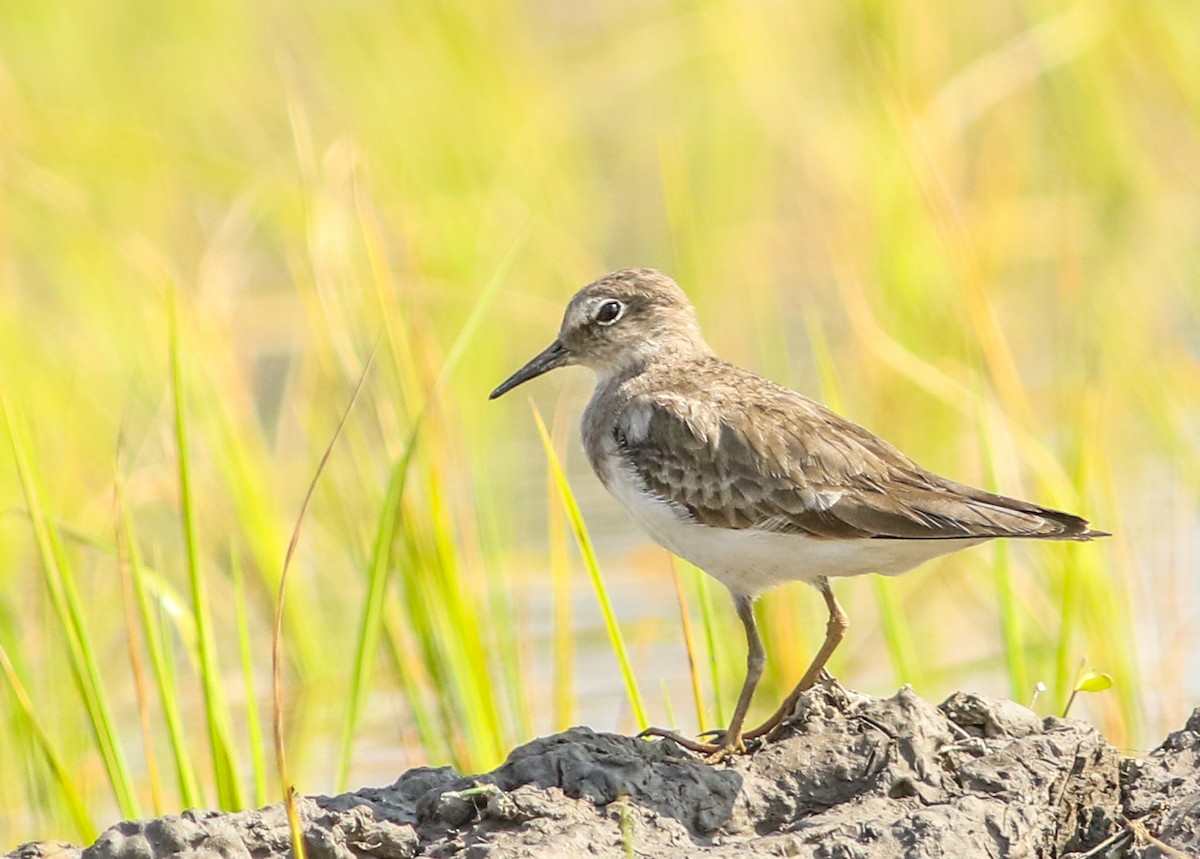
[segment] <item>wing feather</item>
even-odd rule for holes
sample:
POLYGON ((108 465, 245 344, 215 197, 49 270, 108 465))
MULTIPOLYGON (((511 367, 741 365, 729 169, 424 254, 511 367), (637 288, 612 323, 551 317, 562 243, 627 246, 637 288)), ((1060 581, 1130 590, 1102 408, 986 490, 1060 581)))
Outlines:
POLYGON ((1085 540, 1097 535, 1078 517, 948 481, 929 472, 868 431, 799 394, 773 385, 769 396, 757 396, 753 386, 733 392, 720 390, 674 394, 663 390, 630 398, 617 419, 616 441, 620 452, 651 492, 685 510, 698 523, 718 528, 758 529, 830 538, 948 539, 970 537, 1022 537, 1085 540))

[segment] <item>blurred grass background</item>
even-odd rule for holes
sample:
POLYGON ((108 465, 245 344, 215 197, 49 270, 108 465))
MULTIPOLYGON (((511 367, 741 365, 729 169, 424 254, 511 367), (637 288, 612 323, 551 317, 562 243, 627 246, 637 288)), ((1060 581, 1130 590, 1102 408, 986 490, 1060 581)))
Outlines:
MULTIPOLYGON (((278 799, 265 758, 273 602, 286 544, 308 483, 377 339, 380 354, 315 496, 289 586, 284 632, 288 756, 302 792, 386 782, 415 763, 489 768, 514 744, 575 722, 628 731, 639 722, 572 534, 592 544, 650 721, 694 729, 724 720, 742 675, 743 639, 724 592, 648 543, 587 471, 574 428, 591 384, 585 371, 562 372, 523 390, 544 413, 588 529, 566 515, 525 396, 486 403, 490 388, 553 338, 565 300, 582 284, 618 266, 659 266, 685 285, 718 352, 830 403, 944 474, 1080 512, 1116 535, 1100 545, 983 547, 897 579, 839 582, 852 629, 832 668, 846 685, 880 695, 907 681, 933 700, 961 687, 1028 700, 1041 681, 1040 712, 1061 711, 1081 664, 1113 674, 1116 687, 1074 705, 1125 749, 1150 748, 1200 699, 1200 7, 1183 3, 921 2, 438 2, 82 3, 7 4, 0 12, 0 651, 0 832, 6 845, 38 837, 86 838, 119 816, 278 799), (690 675, 674 575, 678 576, 698 673, 690 675)), ((825 627, 819 598, 799 585, 769 594, 760 606, 770 660, 755 712, 766 715, 806 665, 825 627)))

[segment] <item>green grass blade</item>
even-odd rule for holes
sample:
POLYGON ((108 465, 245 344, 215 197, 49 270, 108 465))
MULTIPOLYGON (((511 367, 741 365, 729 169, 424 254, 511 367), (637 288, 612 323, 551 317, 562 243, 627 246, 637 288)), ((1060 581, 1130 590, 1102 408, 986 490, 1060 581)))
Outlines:
POLYGON ((720 657, 722 650, 718 642, 719 632, 712 602, 711 579, 706 573, 690 564, 685 564, 691 571, 691 576, 697 595, 701 611, 701 617, 709 666, 715 711, 717 724, 723 726, 727 724, 722 695, 723 687, 722 682, 724 674, 720 657))
POLYGON ((1061 589, 1059 596, 1059 620, 1058 633, 1054 649, 1055 682, 1053 692, 1056 711, 1063 711, 1073 693, 1073 679, 1078 670, 1073 655, 1075 651, 1075 637, 1077 633, 1079 610, 1082 599, 1079 572, 1076 565, 1068 563, 1062 566, 1061 589))
POLYGON ((997 542, 993 550, 993 576, 1000 615, 1000 620, 1010 692, 1013 700, 1022 701, 1027 699, 1033 689, 1026 660, 1024 625, 1012 576, 1011 551, 1005 542, 997 542))
MULTIPOLYGON (((503 673, 493 660, 494 646, 489 646, 488 637, 494 635, 493 624, 503 625, 503 619, 482 617, 479 606, 486 606, 490 579, 471 581, 466 577, 466 558, 460 558, 449 522, 443 475, 439 467, 426 470, 427 509, 431 522, 430 543, 431 555, 437 575, 430 580, 432 601, 425 604, 437 621, 439 648, 447 657, 459 704, 459 716, 466 725, 472 756, 471 767, 502 760, 507 752, 507 743, 497 703, 504 697, 502 689, 503 673)), ((440 444, 432 436, 426 450, 440 444)), ((448 730, 455 730, 457 721, 446 726, 448 730)))
POLYGON ((893 582, 881 576, 871 576, 871 581, 877 604, 884 639, 896 679, 899 684, 919 682, 919 667, 907 621, 896 594, 893 582))
POLYGON ((25 435, 4 394, 0 390, 0 408, 9 437, 34 534, 43 575, 52 604, 65 635, 73 677, 87 712, 92 733, 105 765, 106 773, 122 814, 127 817, 137 817, 139 810, 128 768, 106 697, 94 648, 83 620, 82 604, 75 586, 74 577, 55 524, 46 512, 40 482, 32 467, 25 435))
MULTIPOLYGON (((530 627, 527 604, 508 564, 489 567, 489 577, 486 587, 488 597, 486 612, 491 622, 486 629, 485 647, 494 654, 499 666, 505 693, 504 704, 516 736, 520 738, 533 737, 536 731, 533 708, 528 691, 531 687, 528 668, 532 661, 531 644, 527 631, 530 627)), ((486 694, 488 686, 479 690, 486 694)))
POLYGON ((351 671, 350 686, 343 724, 340 752, 334 784, 336 790, 344 790, 348 779, 352 756, 354 736, 364 708, 382 628, 382 619, 388 579, 391 551, 407 474, 414 448, 410 441, 392 469, 385 498, 377 520, 376 531, 367 572, 367 592, 363 608, 351 671))
POLYGON ((549 514, 550 571, 553 607, 552 659, 554 727, 558 730, 565 730, 574 724, 576 719, 574 613, 572 603, 572 584, 567 539, 567 524, 561 508, 552 505, 549 514))
POLYGON ((186 413, 177 302, 172 292, 170 304, 170 367, 177 474, 180 497, 180 515, 185 547, 186 566, 196 630, 200 674, 213 770, 219 805, 226 810, 242 809, 244 802, 238 773, 229 737, 229 723, 211 625, 206 583, 200 560, 200 539, 197 529, 188 424, 186 413))
POLYGON ((421 745, 429 759, 445 760, 451 755, 450 744, 441 729, 430 702, 430 680, 417 649, 412 640, 411 627, 404 619, 397 600, 393 600, 385 607, 384 626, 389 645, 388 652, 400 682, 421 745))
MULTIPOLYGON (((1014 582, 1010 548, 1006 541, 996 541, 993 547, 993 579, 1000 617, 1000 623, 1011 698, 1017 701, 1024 701, 1033 692, 1026 657, 1026 642, 1023 615, 1014 582)), ((989 487, 995 489, 999 482, 999 464, 993 430, 985 418, 982 406, 978 420, 985 472, 989 487)))
POLYGON ((6 650, 0 645, 0 669, 3 673, 13 697, 51 771, 80 839, 84 843, 90 843, 96 839, 98 832, 78 787, 49 737, 38 715, 40 711, 33 704, 6 650))
POLYGON ((248 743, 250 748, 254 787, 254 803, 258 808, 268 803, 266 755, 254 677, 253 652, 253 642, 250 630, 243 571, 236 555, 231 554, 231 565, 235 616, 244 694, 246 705, 246 722, 248 743))
MULTIPOLYGON (((116 530, 116 542, 121 584, 122 604, 131 669, 147 772, 146 776, 150 788, 153 814, 160 816, 166 812, 159 764, 155 746, 146 674, 139 641, 138 628, 139 623, 128 551, 122 536, 121 513, 118 489, 114 489, 114 500, 117 521, 116 530)), ((118 467, 117 483, 120 480, 118 467)))
POLYGON ((620 668, 626 691, 639 730, 647 728, 649 723, 620 628, 615 616, 588 531, 540 413, 534 406, 533 414, 557 492, 562 503, 595 592, 609 639, 620 668))
POLYGON ((335 783, 338 790, 344 789, 348 778, 354 736, 361 718, 382 630, 383 608, 389 574, 389 564, 407 480, 429 404, 450 377, 482 321, 490 301, 509 273, 519 251, 527 237, 527 229, 522 231, 475 302, 422 405, 417 411, 402 451, 390 474, 387 491, 377 523, 367 574, 368 586, 351 671, 351 685, 347 699, 335 783))
POLYGON ((116 484, 116 493, 120 534, 127 551, 134 596, 166 726, 168 742, 171 749, 175 770, 180 802, 185 807, 197 807, 205 804, 197 782, 189 742, 185 734, 175 678, 163 640, 163 627, 156 616, 132 516, 125 498, 124 481, 118 473, 116 484))

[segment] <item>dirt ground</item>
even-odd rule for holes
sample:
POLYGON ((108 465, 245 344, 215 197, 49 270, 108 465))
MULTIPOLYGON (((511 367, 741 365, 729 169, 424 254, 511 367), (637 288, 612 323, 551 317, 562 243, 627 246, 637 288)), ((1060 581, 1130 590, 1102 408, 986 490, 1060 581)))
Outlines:
MULTIPOLYGON (((504 764, 490 773, 464 777, 448 768, 411 769, 388 787, 302 800, 308 855, 314 859, 362 857, 730 857, 811 857, 815 859, 866 859, 904 857, 1138 857, 1200 857, 1200 709, 1146 758, 1124 758, 1085 722, 1039 717, 1016 703, 959 693, 935 707, 906 688, 887 700, 860 696, 830 683, 807 694, 781 736, 752 754, 712 767, 667 741, 655 742, 577 728, 518 747, 504 764)), ((69 859, 145 859, 177 855, 266 858, 291 854, 290 836, 281 806, 229 814, 199 811, 115 825, 88 848, 45 842, 24 845, 9 856, 69 859)))

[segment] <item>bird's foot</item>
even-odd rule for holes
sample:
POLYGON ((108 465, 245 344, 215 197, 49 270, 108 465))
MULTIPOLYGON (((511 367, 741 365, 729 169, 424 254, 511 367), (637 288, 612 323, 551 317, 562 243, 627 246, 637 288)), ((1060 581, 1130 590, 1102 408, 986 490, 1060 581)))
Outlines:
POLYGON ((799 685, 788 697, 777 711, 768 719, 758 726, 744 733, 744 740, 760 740, 768 743, 775 738, 783 727, 795 718, 797 709, 802 693, 807 691, 818 685, 845 695, 846 690, 828 671, 822 669, 813 682, 799 685))
POLYGON ((744 733, 744 740, 761 740, 765 742, 771 741, 783 726, 787 720, 790 713, 786 715, 777 714, 758 726, 744 733))
POLYGON ((748 753, 748 748, 740 732, 732 736, 723 731, 718 733, 711 742, 695 740, 673 731, 655 727, 650 727, 639 733, 639 737, 656 737, 667 739, 688 750, 704 756, 705 763, 718 764, 728 756, 748 753))

